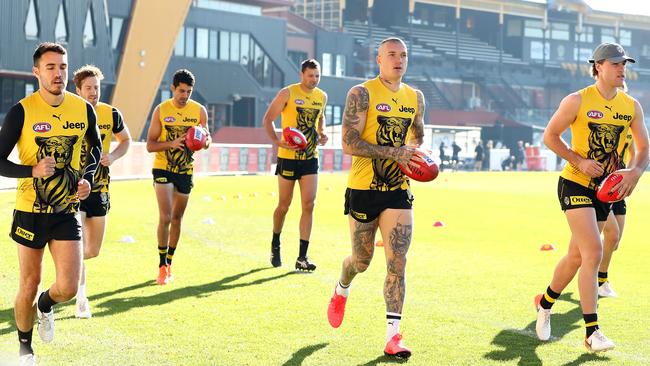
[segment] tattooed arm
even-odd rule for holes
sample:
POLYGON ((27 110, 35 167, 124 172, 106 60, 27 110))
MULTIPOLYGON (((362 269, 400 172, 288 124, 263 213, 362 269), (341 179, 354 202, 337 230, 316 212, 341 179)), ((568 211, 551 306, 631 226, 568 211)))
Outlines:
POLYGON ((423 93, 419 90, 416 90, 418 109, 418 111, 414 118, 412 126, 412 134, 410 139, 409 144, 419 147, 423 143, 424 133, 424 125, 425 105, 425 101, 423 93))
POLYGON ((369 104, 369 96, 368 91, 364 86, 358 85, 350 89, 347 96, 342 125, 342 144, 344 153, 351 155, 363 157, 385 159, 390 159, 394 160, 400 164, 407 166, 411 159, 416 160, 420 158, 414 155, 416 149, 406 146, 398 147, 384 146, 368 143, 360 137, 365 128, 368 108, 369 104))

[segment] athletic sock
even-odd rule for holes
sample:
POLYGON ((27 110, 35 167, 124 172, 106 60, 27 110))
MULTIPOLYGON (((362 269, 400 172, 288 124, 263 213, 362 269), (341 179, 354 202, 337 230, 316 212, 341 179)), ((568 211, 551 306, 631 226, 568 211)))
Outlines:
POLYGON ((307 254, 308 247, 309 245, 309 241, 307 240, 300 239, 300 245, 299 254, 299 258, 306 258, 307 254))
POLYGON ((166 266, 167 264, 166 259, 167 251, 167 247, 164 247, 158 246, 159 256, 159 267, 166 266))
POLYGON ((597 313, 593 313, 591 314, 583 314, 583 318, 585 323, 586 331, 586 337, 588 338, 598 329, 599 329, 597 318, 597 313))
POLYGON ((336 294, 344 297, 348 297, 349 296, 349 292, 350 284, 346 285, 343 285, 339 280, 337 283, 336 290, 336 294))
POLYGON ((399 330, 401 318, 401 314, 388 312, 386 314, 387 323, 386 342, 387 343, 393 338, 395 334, 399 333, 399 330))
POLYGON ((18 331, 17 329, 20 346, 19 355, 22 356, 28 354, 32 354, 34 353, 32 347, 32 338, 33 328, 26 332, 23 332, 18 329, 18 331))
POLYGON ((37 302, 38 309, 43 313, 48 313, 52 310, 52 306, 58 303, 52 299, 49 294, 49 289, 40 294, 38 301, 37 302))
POLYGON ((560 294, 553 291, 549 286, 546 291, 542 297, 540 302, 540 306, 544 309, 551 309, 551 308, 556 301, 557 298, 559 298, 560 294))
POLYGON ((86 298, 86 294, 85 289, 86 291, 86 286, 85 284, 83 285, 79 285, 78 287, 77 296, 76 294, 77 299, 79 299, 86 298))
POLYGON ((276 247, 276 248, 280 246, 280 233, 275 233, 274 231, 272 241, 272 247, 276 247))
POLYGON ((608 281, 608 272, 598 272, 598 285, 601 286, 606 282, 608 281))
POLYGON ((170 246, 167 251, 166 260, 168 265, 170 265, 172 264, 172 260, 176 249, 176 247, 172 247, 170 246))

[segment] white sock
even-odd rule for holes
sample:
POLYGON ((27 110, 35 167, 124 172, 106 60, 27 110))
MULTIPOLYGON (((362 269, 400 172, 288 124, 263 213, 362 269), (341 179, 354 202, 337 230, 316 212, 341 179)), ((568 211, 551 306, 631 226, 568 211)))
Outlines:
POLYGON ((77 299, 86 298, 85 285, 84 283, 84 285, 80 285, 79 284, 78 289, 77 296, 76 294, 77 299))
POLYGON ((386 313, 387 318, 387 322, 386 343, 387 343, 392 339, 395 334, 399 333, 401 317, 401 314, 400 314, 389 312, 386 313))
POLYGON ((336 294, 344 297, 348 297, 349 295, 349 289, 350 285, 346 286, 348 287, 343 287, 340 281, 338 282, 337 283, 336 290, 336 294))

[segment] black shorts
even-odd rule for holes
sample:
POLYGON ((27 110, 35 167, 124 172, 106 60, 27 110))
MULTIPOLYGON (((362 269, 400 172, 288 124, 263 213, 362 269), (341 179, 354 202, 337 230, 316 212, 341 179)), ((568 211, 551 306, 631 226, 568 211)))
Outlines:
POLYGON ((275 174, 289 180, 297 180, 304 176, 318 173, 319 165, 318 159, 314 158, 305 160, 296 160, 292 159, 278 158, 275 174))
POLYGON ((36 249, 42 249, 51 240, 68 240, 77 241, 81 240, 81 228, 80 217, 78 213, 67 213, 63 214, 51 213, 34 213, 14 210, 14 214, 10 237, 19 244, 36 249))
POLYGON ((183 174, 173 173, 166 170, 160 169, 153 169, 152 171, 154 183, 161 184, 173 184, 175 188, 179 193, 186 194, 190 194, 193 187, 193 175, 189 174, 183 174))
POLYGON ((91 192, 89 196, 84 200, 81 201, 80 206, 80 211, 86 212, 86 217, 99 217, 106 216, 110 208, 110 197, 108 192, 91 192))
POLYGON ((600 201, 596 198, 596 191, 583 186, 570 180, 560 177, 558 183, 558 198, 563 211, 576 208, 592 207, 595 209, 597 221, 606 221, 609 213, 611 204, 600 201))
POLYGON ((409 189, 399 189, 391 191, 357 190, 346 188, 345 199, 344 214, 352 216, 357 222, 367 223, 376 220, 382 212, 387 209, 412 209, 412 203, 414 198, 409 189))
POLYGON ((625 200, 623 200, 612 203, 611 209, 614 215, 626 215, 626 204, 625 200))

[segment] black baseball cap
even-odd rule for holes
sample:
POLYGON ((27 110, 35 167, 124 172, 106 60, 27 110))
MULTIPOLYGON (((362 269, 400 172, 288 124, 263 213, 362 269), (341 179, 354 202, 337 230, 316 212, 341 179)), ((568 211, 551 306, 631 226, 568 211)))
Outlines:
POLYGON ((626 55, 625 51, 621 45, 614 43, 601 43, 594 51, 592 57, 589 61, 589 63, 593 63, 605 60, 608 60, 613 63, 618 63, 624 61, 635 63, 634 59, 626 55))

